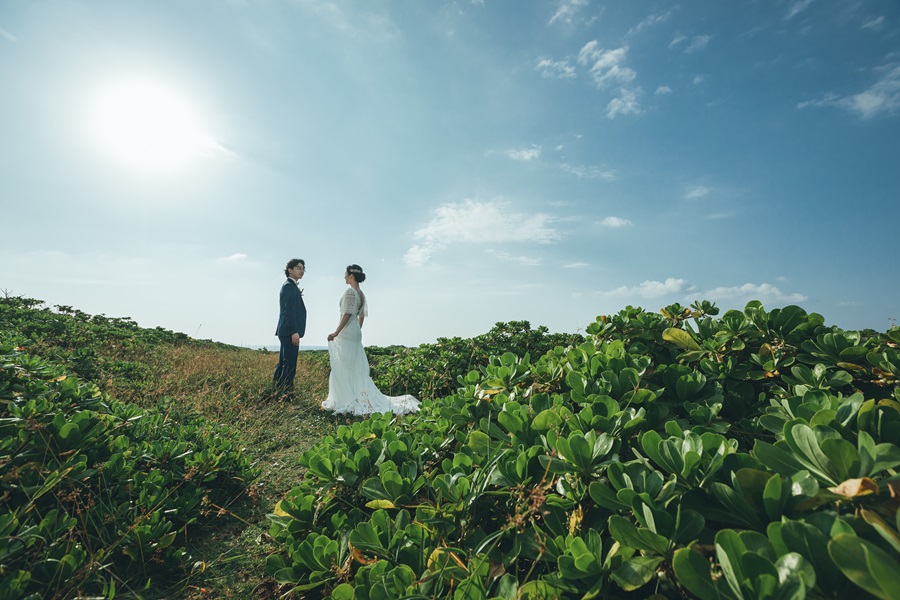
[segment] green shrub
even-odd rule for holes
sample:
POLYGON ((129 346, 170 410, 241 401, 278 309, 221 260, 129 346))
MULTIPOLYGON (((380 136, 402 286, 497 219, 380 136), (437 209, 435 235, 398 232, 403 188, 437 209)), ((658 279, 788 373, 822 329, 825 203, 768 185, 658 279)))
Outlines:
POLYGON ((166 405, 148 411, 104 396, 95 384, 83 382, 60 367, 21 351, 10 334, 0 332, 0 568, 0 598, 68 598, 85 594, 114 597, 116 588, 147 580, 157 566, 182 564, 186 557, 184 545, 189 532, 242 490, 256 472, 238 450, 203 419, 172 413, 166 405))
POLYGON ((673 304, 654 314, 631 306, 615 315, 598 317, 582 338, 574 336, 557 345, 518 347, 515 334, 483 356, 484 340, 452 340, 372 361, 382 383, 410 378, 406 390, 424 397, 421 413, 407 416, 376 415, 340 428, 304 454, 305 479, 283 498, 270 518, 272 536, 284 549, 267 560, 267 571, 279 582, 308 594, 358 600, 373 598, 645 598, 649 596, 715 598, 900 598, 900 515, 896 499, 900 489, 900 383, 900 330, 864 335, 825 326, 823 317, 794 306, 766 311, 758 301, 720 316, 712 303, 698 302, 688 308, 673 304))
POLYGON ((458 376, 486 363, 490 356, 503 354, 511 349, 537 357, 557 346, 565 346, 583 341, 583 337, 578 334, 550 334, 548 329, 543 326, 533 329, 528 321, 512 321, 507 323, 497 323, 488 333, 472 338, 439 338, 435 344, 423 344, 416 348, 392 347, 385 348, 367 347, 373 379, 378 387, 388 395, 412 394, 419 398, 435 398, 450 395, 456 389, 458 376))

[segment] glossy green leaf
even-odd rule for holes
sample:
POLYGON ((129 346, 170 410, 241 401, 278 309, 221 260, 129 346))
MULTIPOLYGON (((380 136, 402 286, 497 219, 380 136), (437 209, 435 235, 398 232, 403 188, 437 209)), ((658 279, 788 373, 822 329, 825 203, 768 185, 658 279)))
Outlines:
POLYGON ((729 600, 735 598, 734 594, 725 586, 719 585, 712 580, 712 566, 709 560, 693 549, 687 548, 681 548, 674 553, 672 565, 679 583, 701 600, 729 600))
POLYGON ((853 583, 879 598, 886 600, 894 600, 900 597, 900 565, 896 559, 869 542, 853 535, 841 534, 828 541, 828 550, 836 565, 853 583))
POLYGON ((613 580, 626 592, 631 592, 645 585, 655 578, 657 569, 664 559, 661 557, 641 556, 637 556, 627 560, 618 568, 613 571, 611 575, 613 580))

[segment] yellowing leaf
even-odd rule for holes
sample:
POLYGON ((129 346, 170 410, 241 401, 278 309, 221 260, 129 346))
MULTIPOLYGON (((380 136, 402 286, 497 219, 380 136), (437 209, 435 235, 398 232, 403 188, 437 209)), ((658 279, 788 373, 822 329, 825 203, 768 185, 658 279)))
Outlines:
POLYGON ((854 498, 867 495, 877 494, 879 490, 877 483, 873 479, 865 478, 849 479, 843 482, 839 486, 827 488, 834 493, 849 498, 854 498))
POLYGON ((700 350, 701 348, 689 333, 681 329, 675 328, 667 328, 662 335, 663 340, 673 343, 685 350, 700 350))
POLYGON ((583 517, 583 512, 580 506, 570 514, 569 521, 569 534, 573 535, 580 530, 581 524, 583 517))
POLYGON ((378 560, 375 558, 369 558, 364 555, 360 550, 356 548, 351 544, 348 543, 349 550, 352 558, 363 565, 374 564, 378 560))
POLYGON ((461 559, 454 553, 446 547, 438 547, 430 554, 428 561, 428 568, 433 572, 441 570, 449 563, 448 557, 467 573, 468 569, 461 559))
POLYGON ((393 502, 385 499, 376 499, 369 502, 364 505, 368 508, 377 509, 391 509, 396 508, 393 502))
POLYGON ((275 506, 274 510, 274 514, 277 516, 291 516, 287 512, 283 510, 282 505, 282 501, 279 501, 275 506))

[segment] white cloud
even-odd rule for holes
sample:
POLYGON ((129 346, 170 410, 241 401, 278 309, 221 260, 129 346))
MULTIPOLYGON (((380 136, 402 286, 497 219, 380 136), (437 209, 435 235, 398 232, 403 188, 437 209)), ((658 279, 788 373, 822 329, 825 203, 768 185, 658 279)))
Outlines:
POLYGON ((627 115, 641 114, 641 108, 637 96, 637 92, 631 89, 621 88, 619 96, 611 100, 607 105, 607 112, 606 116, 611 119, 615 118, 618 114, 627 115))
POLYGON ((686 291, 690 286, 686 280, 675 278, 667 278, 664 282, 647 280, 636 286, 622 286, 611 291, 601 292, 601 295, 609 297, 625 297, 638 296, 644 298, 657 298, 686 291))
POLYGON ((240 262, 244 261, 248 258, 248 254, 238 252, 224 258, 225 261, 232 262, 240 262))
POLYGON ((685 49, 685 53, 691 53, 699 51, 705 48, 709 43, 713 36, 707 35, 701 35, 693 38, 690 43, 685 49))
POLYGON ((627 55, 627 47, 622 47, 611 50, 599 48, 597 40, 592 40, 584 45, 580 51, 577 59, 580 64, 588 66, 592 77, 598 88, 611 84, 627 84, 636 78, 636 72, 623 64, 627 55))
POLYGON ((706 78, 702 75, 696 75, 693 79, 693 84, 698 85, 704 82, 706 78))
POLYGON ((529 148, 519 149, 511 149, 506 151, 505 153, 510 159, 520 161, 531 161, 540 158, 541 150, 540 146, 533 145, 529 148))
POLYGON ((404 257, 405 263, 410 266, 421 266, 428 262, 434 253, 458 243, 473 244, 521 242, 552 243, 559 239, 559 234, 550 224, 553 220, 550 215, 511 212, 509 202, 499 200, 482 202, 468 199, 460 203, 450 203, 436 208, 434 218, 413 234, 417 243, 409 249, 404 257))
POLYGON ((838 107, 859 115, 862 119, 868 119, 886 113, 894 113, 900 106, 900 65, 890 65, 879 69, 881 73, 880 77, 871 87, 857 94, 842 96, 830 93, 816 100, 807 101, 798 103, 798 108, 817 107, 838 107))
POLYGON ((685 198, 690 199, 696 199, 704 197, 708 195, 711 191, 709 188, 701 185, 697 185, 687 190, 685 194, 685 198))
POLYGON ((570 263, 563 265, 564 268, 571 269, 578 269, 585 268, 589 266, 591 266, 587 263, 583 262, 572 262, 574 263, 570 263))
POLYGON ((790 5, 788 12, 784 19, 788 20, 791 19, 808 8, 812 4, 813 0, 798 0, 790 5))
POLYGON ((409 249, 404 256, 404 262, 409 266, 417 267, 426 264, 430 259, 437 245, 435 244, 430 246, 424 245, 415 245, 409 248, 409 249))
POLYGON ((555 61, 547 58, 543 58, 538 60, 535 68, 540 72, 543 77, 558 79, 567 79, 576 77, 576 69, 566 60, 555 61))
POLYGON ((561 163, 560 169, 581 179, 593 179, 598 178, 607 181, 614 181, 616 178, 616 172, 611 169, 604 169, 594 166, 572 165, 565 163, 561 163))
POLYGON ((655 95, 662 95, 669 94, 673 93, 673 90, 668 86, 664 85, 660 85, 655 91, 655 95))
POLYGON ((756 299, 762 301, 769 300, 781 302, 801 302, 806 301, 808 297, 798 293, 787 294, 772 284, 766 283, 758 284, 746 283, 740 286, 726 287, 718 287, 698 295, 700 297, 714 301, 735 300, 743 302, 756 299))
POLYGON ((632 226, 633 224, 630 220, 614 216, 607 216, 599 223, 606 227, 619 228, 628 226, 632 226))
POLYGON ((520 256, 512 255, 506 252, 493 250, 489 250, 490 254, 496 258, 501 260, 519 263, 524 266, 539 266, 541 263, 541 259, 522 255, 520 256))
POLYGON ((870 19, 865 22, 861 27, 865 29, 879 30, 884 25, 885 19, 884 15, 879 17, 870 19))
POLYGON ((669 47, 674 47, 688 40, 687 36, 682 35, 678 35, 669 43, 669 47))
POLYGON ((548 23, 550 25, 558 21, 570 23, 575 14, 583 7, 588 4, 588 0, 563 0, 560 4, 555 14, 551 18, 548 23))
POLYGON ((636 26, 629 30, 629 34, 639 33, 643 29, 666 21, 671 16, 672 12, 671 10, 663 14, 650 14, 642 20, 636 26))

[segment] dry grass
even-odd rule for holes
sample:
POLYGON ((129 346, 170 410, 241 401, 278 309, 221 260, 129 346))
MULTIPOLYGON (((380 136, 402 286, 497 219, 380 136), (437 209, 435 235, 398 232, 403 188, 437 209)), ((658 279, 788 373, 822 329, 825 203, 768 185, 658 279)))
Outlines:
POLYGON ((199 413, 219 427, 218 434, 232 438, 256 464, 261 475, 232 506, 221 507, 220 516, 208 528, 188 541, 195 571, 188 578, 159 592, 165 598, 280 598, 278 585, 265 575, 264 558, 279 549, 269 540, 267 515, 286 492, 300 481, 303 475, 298 459, 307 448, 349 419, 324 412, 320 405, 327 395, 329 366, 327 352, 302 352, 299 360, 294 399, 274 398, 270 395, 271 378, 278 354, 254 350, 186 345, 157 348, 152 354, 139 358, 152 375, 138 380, 110 379, 106 391, 113 397, 151 407, 165 402, 174 413, 199 413))

